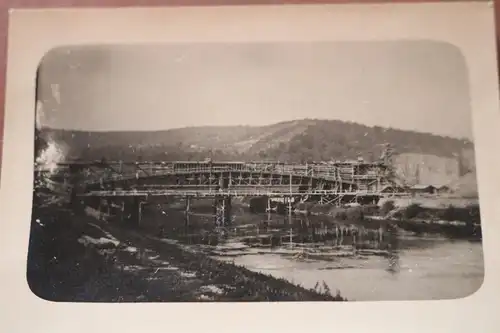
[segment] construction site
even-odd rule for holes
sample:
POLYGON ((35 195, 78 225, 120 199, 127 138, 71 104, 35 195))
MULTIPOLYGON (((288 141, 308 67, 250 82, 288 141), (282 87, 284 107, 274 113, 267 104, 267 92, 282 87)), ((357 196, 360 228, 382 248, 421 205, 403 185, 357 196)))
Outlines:
MULTIPOLYGON (((278 161, 215 161, 210 159, 177 161, 110 161, 103 159, 95 161, 76 160, 60 162, 50 168, 35 167, 34 228, 45 229, 42 224, 55 219, 55 211, 47 197, 60 202, 59 206, 66 215, 59 223, 53 221, 48 225, 57 225, 70 235, 77 224, 85 232, 76 232, 74 242, 85 244, 85 248, 96 248, 101 252, 112 243, 123 244, 123 248, 110 250, 111 258, 119 258, 118 253, 133 251, 122 259, 126 268, 138 255, 142 264, 155 272, 175 259, 175 264, 192 274, 192 263, 206 264, 206 257, 217 256, 209 265, 211 271, 220 266, 220 261, 238 259, 246 268, 245 258, 251 254, 263 260, 269 255, 293 256, 290 260, 306 259, 321 262, 330 257, 345 256, 354 262, 360 256, 387 258, 387 271, 398 275, 398 242, 407 242, 400 233, 420 234, 425 233, 457 239, 481 239, 478 210, 472 218, 468 208, 440 209, 432 210, 410 206, 406 209, 380 203, 413 200, 418 195, 429 196, 426 186, 419 194, 402 184, 394 172, 389 152, 385 152, 377 161, 356 160, 296 163, 286 163, 278 161), (179 251, 178 256, 161 263, 143 258, 145 251, 150 251, 152 246, 158 254, 168 257, 174 251, 179 251), (196 253, 191 262, 185 262, 184 258, 190 251, 196 253), (314 207, 313 212, 303 207, 314 207), (65 221, 71 220, 71 228, 65 221), (455 220, 466 219, 457 224, 455 220)), ((234 273, 234 266, 228 264, 223 270, 229 279, 222 284, 232 287, 231 279, 253 276, 249 271, 234 273)), ((338 299, 342 298, 316 292, 316 286, 307 286, 312 297, 338 299)), ((332 275, 324 275, 331 285, 337 283, 332 275)), ((62 231, 39 232, 51 237, 62 231)), ((175 274, 166 272, 161 279, 174 278, 175 274)), ((204 276, 201 280, 209 286, 212 279, 204 276)), ((199 267, 196 271, 202 272, 207 268, 199 267)), ((270 277, 262 277, 262 281, 268 281, 270 277)), ((352 289, 348 295, 357 295, 352 289)), ((350 286, 341 286, 341 291, 350 286)), ((437 200, 437 196, 428 199, 437 200)))
MULTIPOLYGON (((76 210, 89 206, 140 224, 142 207, 149 204, 156 204, 168 199, 180 199, 184 201, 186 213, 189 213, 191 201, 201 198, 213 198, 214 215, 219 224, 227 224, 230 215, 232 198, 253 197, 267 198, 269 211, 275 202, 285 203, 287 212, 291 214, 298 203, 313 202, 321 204, 340 206, 351 203, 364 204, 375 204, 384 196, 395 195, 402 196, 407 193, 388 192, 394 183, 391 167, 387 161, 367 162, 363 160, 321 163, 293 164, 278 162, 218 162, 207 159, 203 161, 143 162, 102 161, 78 161, 59 163, 55 174, 50 177, 55 184, 62 184, 62 188, 69 189, 71 206, 76 210)), ((46 170, 38 169, 35 177, 41 179, 46 170)))

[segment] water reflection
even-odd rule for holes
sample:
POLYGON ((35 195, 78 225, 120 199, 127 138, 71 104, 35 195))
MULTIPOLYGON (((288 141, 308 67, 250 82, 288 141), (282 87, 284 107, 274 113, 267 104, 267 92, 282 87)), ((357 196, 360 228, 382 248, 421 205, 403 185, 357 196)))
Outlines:
POLYGON ((416 247, 427 247, 432 246, 432 239, 414 238, 405 237, 397 228, 389 224, 380 222, 372 222, 368 225, 335 220, 331 218, 312 216, 286 216, 274 214, 257 214, 243 213, 233 216, 231 226, 217 227, 213 221, 213 215, 200 213, 185 214, 174 211, 170 211, 161 229, 162 236, 176 239, 187 245, 195 245, 212 255, 228 257, 264 253, 276 253, 286 257, 292 257, 298 260, 335 261, 339 259, 348 257, 362 260, 368 256, 375 256, 386 258, 387 264, 386 270, 392 274, 398 274, 400 270, 399 255, 400 250, 416 247))
POLYGON ((316 283, 326 282, 332 290, 339 289, 346 298, 358 300, 407 299, 437 299, 461 297, 475 291, 481 283, 483 276, 483 264, 481 244, 477 242, 453 241, 441 236, 426 236, 406 232, 382 221, 358 222, 339 221, 329 217, 248 213, 243 209, 235 209, 230 226, 216 227, 213 213, 200 211, 187 215, 181 210, 170 209, 163 214, 149 213, 145 221, 160 226, 162 237, 172 238, 219 259, 233 262, 253 270, 284 278, 312 289, 316 283))
POLYGON ((389 226, 388 229, 389 236, 388 249, 388 266, 387 271, 391 273, 391 274, 395 274, 399 273, 400 269, 399 259, 398 248, 399 243, 397 235, 397 230, 394 226, 389 226))

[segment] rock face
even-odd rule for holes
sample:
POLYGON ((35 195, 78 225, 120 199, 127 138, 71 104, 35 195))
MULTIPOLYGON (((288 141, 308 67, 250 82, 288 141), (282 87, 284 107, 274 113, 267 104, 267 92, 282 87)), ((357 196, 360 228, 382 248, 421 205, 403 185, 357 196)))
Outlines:
POLYGON ((461 174, 462 176, 466 175, 470 173, 474 173, 476 172, 475 159, 475 154, 474 149, 463 149, 459 157, 460 164, 461 170, 461 174))
POLYGON ((457 180, 460 176, 460 164, 457 158, 440 157, 440 156, 420 154, 410 153, 406 153, 394 157, 394 164, 396 175, 408 185, 423 184, 431 184, 437 186, 446 185, 457 180))
POLYGON ((408 185, 421 184, 428 184, 436 186, 448 186, 456 192, 468 196, 472 196, 477 194, 477 183, 475 169, 475 158, 473 149, 466 149, 458 153, 456 157, 447 157, 424 154, 406 153, 394 156, 393 161, 395 172, 399 179, 408 185))

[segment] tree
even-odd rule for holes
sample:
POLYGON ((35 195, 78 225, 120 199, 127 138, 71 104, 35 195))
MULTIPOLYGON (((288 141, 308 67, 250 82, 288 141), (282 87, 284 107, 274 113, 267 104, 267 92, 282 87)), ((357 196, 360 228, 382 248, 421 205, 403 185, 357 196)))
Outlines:
POLYGON ((380 209, 381 214, 385 216, 386 215, 390 212, 394 210, 396 208, 394 202, 395 201, 390 200, 385 202, 384 203, 380 209))

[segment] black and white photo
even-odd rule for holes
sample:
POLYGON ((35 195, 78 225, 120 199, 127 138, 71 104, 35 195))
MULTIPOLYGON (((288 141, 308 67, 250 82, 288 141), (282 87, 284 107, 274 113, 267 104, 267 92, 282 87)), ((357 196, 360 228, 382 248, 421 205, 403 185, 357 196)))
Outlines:
POLYGON ((40 63, 37 76, 35 184, 27 279, 33 292, 44 299, 66 301, 148 302, 191 301, 361 301, 454 299, 469 296, 479 288, 483 279, 482 237, 474 154, 467 66, 459 49, 446 43, 420 40, 412 41, 356 42, 180 43, 157 45, 99 45, 59 47, 48 52, 40 63))

